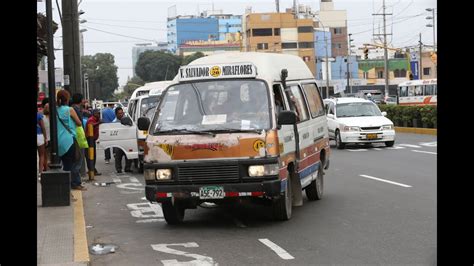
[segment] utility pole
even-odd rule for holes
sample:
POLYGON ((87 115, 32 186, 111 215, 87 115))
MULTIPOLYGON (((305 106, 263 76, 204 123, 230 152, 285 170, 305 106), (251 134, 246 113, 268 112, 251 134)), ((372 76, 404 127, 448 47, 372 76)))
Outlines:
POLYGON ((82 79, 80 61, 80 50, 79 29, 78 4, 76 0, 62 0, 63 16, 62 24, 63 28, 63 54, 64 75, 68 75, 69 79, 69 84, 65 84, 65 89, 69 91, 72 94, 77 93, 81 93, 81 81, 82 79))
POLYGON ((58 169, 61 167, 58 152, 57 125, 57 121, 56 116, 57 112, 56 105, 56 87, 55 83, 54 48, 53 29, 52 16, 52 0, 46 0, 47 33, 48 38, 47 41, 47 50, 48 72, 48 85, 49 95, 50 123, 50 130, 51 160, 51 164, 49 165, 51 169, 58 169))
POLYGON ((420 32, 419 39, 419 72, 420 80, 424 79, 423 78, 423 74, 422 61, 422 44, 421 37, 422 39, 422 35, 420 32))
POLYGON ((351 80, 350 62, 351 52, 351 41, 352 43, 351 35, 353 34, 348 34, 349 38, 349 48, 347 60, 347 85, 348 85, 350 89, 350 93, 352 94, 352 87, 350 82, 351 80))
POLYGON ((385 4, 385 0, 383 0, 383 5, 382 10, 383 8, 383 13, 381 14, 372 14, 375 15, 382 15, 383 17, 383 34, 373 34, 376 35, 383 35, 384 37, 384 44, 383 42, 384 50, 384 66, 385 84, 385 96, 389 96, 389 78, 388 63, 388 59, 387 40, 387 35, 393 35, 391 34, 387 34, 386 31, 386 16, 389 15, 393 15, 391 14, 385 13, 386 8, 385 4))
POLYGON ((276 4, 276 12, 279 13, 280 12, 279 9, 280 11, 279 6, 279 0, 275 0, 276 4))

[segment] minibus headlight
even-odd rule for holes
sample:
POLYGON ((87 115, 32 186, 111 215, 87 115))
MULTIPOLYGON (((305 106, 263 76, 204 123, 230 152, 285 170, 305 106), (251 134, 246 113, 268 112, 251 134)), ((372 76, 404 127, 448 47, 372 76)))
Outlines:
POLYGON ((171 179, 171 175, 172 173, 171 169, 157 169, 156 172, 156 179, 159 180, 167 180, 171 179))
POLYGON ((264 176, 271 175, 277 175, 279 171, 279 165, 277 164, 267 164, 263 165, 255 165, 249 166, 248 171, 249 176, 254 177, 264 176))

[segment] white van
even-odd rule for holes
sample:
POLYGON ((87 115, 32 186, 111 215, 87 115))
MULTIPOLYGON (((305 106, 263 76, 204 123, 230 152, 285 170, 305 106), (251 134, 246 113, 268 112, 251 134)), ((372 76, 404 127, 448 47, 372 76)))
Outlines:
POLYGON ((146 196, 148 200, 161 203, 165 219, 170 225, 183 221, 185 209, 194 208, 204 202, 236 204, 241 201, 264 202, 271 206, 275 219, 286 220, 291 218, 293 206, 302 206, 304 189, 309 200, 321 199, 323 192, 323 169, 329 166, 330 149, 326 116, 321 95, 311 72, 300 57, 291 55, 253 52, 216 54, 200 58, 181 68, 172 83, 163 93, 162 99, 152 120, 147 117, 138 118, 139 129, 148 130, 146 141, 144 173, 146 184, 146 196))

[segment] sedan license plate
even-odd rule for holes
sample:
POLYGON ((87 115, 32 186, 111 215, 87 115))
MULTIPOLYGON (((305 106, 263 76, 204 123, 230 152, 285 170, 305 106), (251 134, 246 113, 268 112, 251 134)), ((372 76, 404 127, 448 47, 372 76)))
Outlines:
POLYGON ((201 187, 199 191, 199 195, 200 199, 221 199, 225 197, 225 193, 223 187, 217 186, 204 186, 206 187, 201 187))
POLYGON ((377 138, 377 134, 367 134, 367 139, 370 139, 368 140, 372 139, 376 139, 377 138))

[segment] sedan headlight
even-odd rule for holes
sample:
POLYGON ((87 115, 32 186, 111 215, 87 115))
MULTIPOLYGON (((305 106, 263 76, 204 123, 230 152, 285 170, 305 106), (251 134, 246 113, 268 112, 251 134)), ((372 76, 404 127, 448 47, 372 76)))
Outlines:
POLYGON ((360 131, 360 127, 352 126, 343 126, 342 129, 342 131, 347 132, 356 132, 360 131))
POLYGON ((171 179, 171 175, 172 173, 171 169, 157 169, 156 172, 156 179, 159 180, 167 180, 171 179))
POLYGON ((267 164, 263 165, 255 165, 249 166, 248 171, 249 176, 253 177, 257 177, 271 175, 277 175, 279 171, 279 165, 277 164, 267 164))
POLYGON ((155 169, 145 169, 144 172, 144 176, 145 180, 155 180, 156 178, 155 169))
POLYGON ((382 128, 382 130, 393 130, 394 128, 394 126, 392 125, 383 125, 382 128))

